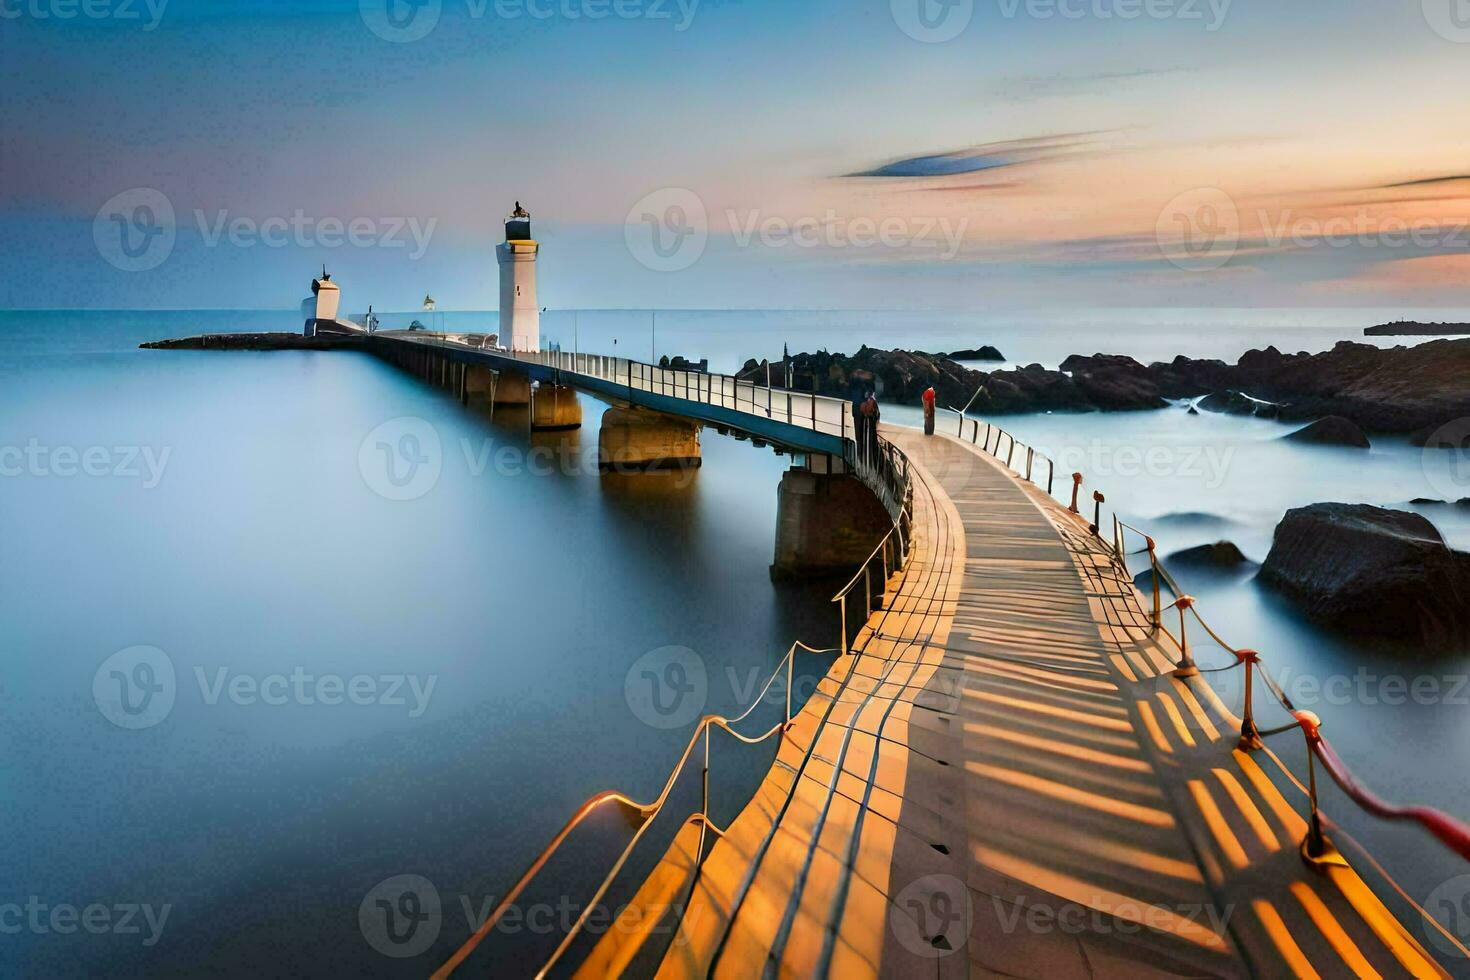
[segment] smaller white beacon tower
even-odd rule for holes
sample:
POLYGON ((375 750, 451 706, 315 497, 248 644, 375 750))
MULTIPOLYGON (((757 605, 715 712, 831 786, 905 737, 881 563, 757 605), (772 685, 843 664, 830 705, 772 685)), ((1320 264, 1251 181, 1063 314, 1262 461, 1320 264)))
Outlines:
POLYGON ((500 343, 510 351, 538 351, 540 346, 539 319, 536 286, 536 262, 540 245, 532 238, 529 213, 517 201, 515 209, 505 222, 506 241, 496 247, 500 278, 500 343))
POLYGON ((340 298, 340 289, 332 280, 324 265, 322 275, 319 279, 313 279, 311 289, 313 296, 302 303, 302 310, 306 317, 304 332, 306 336, 316 336, 318 321, 334 324, 338 317, 340 298))

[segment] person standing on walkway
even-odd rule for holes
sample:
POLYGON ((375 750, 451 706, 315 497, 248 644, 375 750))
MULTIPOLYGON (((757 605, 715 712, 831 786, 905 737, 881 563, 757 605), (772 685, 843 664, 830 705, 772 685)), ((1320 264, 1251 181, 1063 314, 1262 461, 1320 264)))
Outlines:
POLYGON ((877 433, 877 427, 879 412, 875 394, 870 392, 861 405, 861 412, 863 421, 862 432, 863 437, 861 445, 864 457, 870 464, 876 461, 877 433))
POLYGON ((849 380, 849 393, 851 405, 852 426, 853 440, 861 453, 863 442, 863 425, 862 406, 866 397, 866 387, 860 379, 854 376, 849 380))
POLYGON ((924 431, 927 436, 933 436, 935 429, 935 409, 936 393, 934 388, 931 384, 923 393, 924 431))

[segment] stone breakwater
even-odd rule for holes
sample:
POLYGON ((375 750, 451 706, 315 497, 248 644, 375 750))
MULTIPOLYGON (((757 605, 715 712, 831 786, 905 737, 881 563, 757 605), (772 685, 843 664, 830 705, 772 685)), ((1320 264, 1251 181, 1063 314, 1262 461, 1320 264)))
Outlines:
POLYGON ((885 401, 918 405, 924 389, 934 385, 941 406, 961 407, 972 402, 974 414, 1017 414, 1056 411, 1127 411, 1165 408, 1173 400, 1200 398, 1203 409, 1303 421, 1338 415, 1369 432, 1416 434, 1421 442, 1440 427, 1470 416, 1470 340, 1439 340, 1412 347, 1382 348, 1344 341, 1328 352, 1285 354, 1273 347, 1246 352, 1237 363, 1184 357, 1146 365, 1126 355, 1069 356, 1055 371, 1035 364, 1013 370, 985 371, 967 368, 945 354, 863 347, 853 356, 822 351, 746 363, 742 373, 764 380, 767 362, 778 387, 789 375, 791 389, 845 397, 856 379, 873 385, 885 401))

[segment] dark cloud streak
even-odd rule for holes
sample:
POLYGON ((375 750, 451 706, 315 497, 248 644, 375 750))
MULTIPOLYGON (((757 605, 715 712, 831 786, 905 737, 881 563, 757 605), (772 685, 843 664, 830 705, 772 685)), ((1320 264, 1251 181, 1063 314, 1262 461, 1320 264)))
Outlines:
POLYGON ((946 177, 984 172, 1069 155, 1080 148, 1092 146, 1096 141, 1090 138, 1103 134, 1099 132, 1060 133, 1039 137, 982 144, 960 150, 919 155, 891 161, 871 169, 842 175, 849 178, 891 178, 908 179, 946 177))

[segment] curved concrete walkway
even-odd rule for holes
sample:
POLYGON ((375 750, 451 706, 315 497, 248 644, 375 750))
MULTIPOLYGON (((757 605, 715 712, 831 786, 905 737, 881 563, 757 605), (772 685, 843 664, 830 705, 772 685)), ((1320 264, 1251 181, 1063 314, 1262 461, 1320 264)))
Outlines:
POLYGON ((952 438, 893 428, 884 434, 911 458, 915 478, 912 557, 885 609, 875 613, 796 719, 761 787, 695 872, 699 830, 689 823, 632 902, 647 909, 683 908, 673 940, 637 930, 605 934, 581 968, 584 975, 607 975, 661 947, 659 976, 1005 976, 1045 978, 1174 976, 1447 976, 1350 867, 1312 870, 1298 856, 1306 802, 1265 756, 1235 749, 1239 720, 1203 680, 1179 681, 1168 674, 1178 654, 1155 640, 1135 591, 1077 518, 976 450, 952 438))

